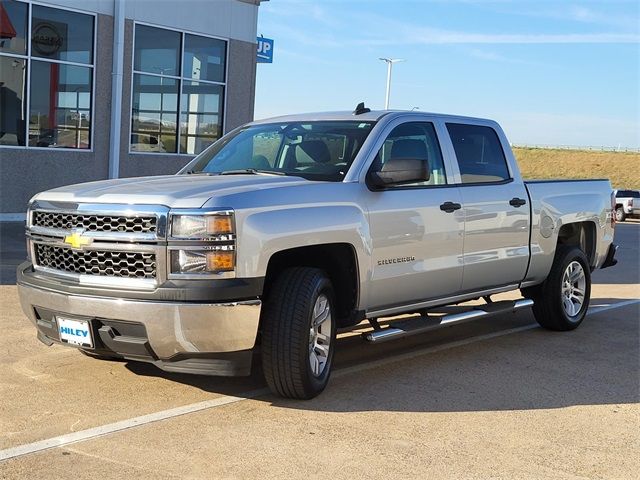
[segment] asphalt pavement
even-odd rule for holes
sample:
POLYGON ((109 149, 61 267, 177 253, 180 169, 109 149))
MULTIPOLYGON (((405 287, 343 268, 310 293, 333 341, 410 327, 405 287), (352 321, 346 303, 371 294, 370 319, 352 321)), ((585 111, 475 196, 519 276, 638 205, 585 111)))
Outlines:
POLYGON ((267 393, 259 369, 249 378, 216 378, 165 373, 143 363, 91 360, 70 347, 42 345, 20 308, 10 272, 25 256, 20 224, 2 228, 0 235, 1 256, 0 365, 0 459, 0 478, 150 478, 572 478, 638 478, 640 442, 640 323, 640 223, 633 222, 617 225, 618 266, 595 272, 590 313, 580 329, 568 333, 549 332, 538 327, 529 311, 448 327, 431 333, 379 345, 364 344, 357 332, 340 335, 334 375, 326 392, 310 402, 282 400, 267 393))

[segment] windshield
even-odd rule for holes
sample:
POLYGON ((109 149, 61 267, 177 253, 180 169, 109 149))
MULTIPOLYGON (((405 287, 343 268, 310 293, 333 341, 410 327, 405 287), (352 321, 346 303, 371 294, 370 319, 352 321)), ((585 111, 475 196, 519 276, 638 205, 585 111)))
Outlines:
POLYGON ((299 176, 310 180, 327 181, 342 181, 375 122, 339 121, 319 121, 317 122, 268 124, 244 127, 223 137, 199 155, 182 170, 179 174, 192 173, 224 174, 245 173, 260 173, 299 176))

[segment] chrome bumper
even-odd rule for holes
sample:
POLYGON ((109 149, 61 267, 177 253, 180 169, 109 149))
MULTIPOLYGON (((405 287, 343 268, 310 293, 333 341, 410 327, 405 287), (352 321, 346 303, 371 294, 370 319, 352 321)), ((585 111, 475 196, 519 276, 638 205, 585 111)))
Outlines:
MULTIPOLYGON (((242 301, 226 303, 182 303, 145 301, 81 296, 64 294, 19 283, 17 287, 23 311, 43 336, 35 308, 41 308, 56 313, 95 319, 102 319, 141 324, 145 327, 151 357, 160 361, 169 361, 173 358, 198 358, 207 354, 245 351, 253 348, 256 340, 262 303, 258 300, 242 301)), ((47 335, 48 339, 55 342, 60 340, 47 335)))

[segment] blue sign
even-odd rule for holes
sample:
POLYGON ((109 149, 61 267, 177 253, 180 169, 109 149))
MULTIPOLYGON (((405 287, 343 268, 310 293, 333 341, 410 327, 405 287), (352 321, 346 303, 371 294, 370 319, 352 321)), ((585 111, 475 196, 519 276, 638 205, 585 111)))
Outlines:
POLYGON ((273 52, 274 40, 261 37, 257 37, 257 63, 273 63, 273 52))

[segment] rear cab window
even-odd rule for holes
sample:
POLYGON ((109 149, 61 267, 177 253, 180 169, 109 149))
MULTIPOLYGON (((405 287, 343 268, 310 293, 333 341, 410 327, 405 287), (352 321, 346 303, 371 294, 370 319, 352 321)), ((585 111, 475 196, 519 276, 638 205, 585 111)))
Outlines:
POLYGON ((447 123, 446 125, 454 148, 463 184, 488 183, 497 183, 507 181, 511 178, 503 149, 498 136, 493 128, 485 126, 467 124, 447 123))

